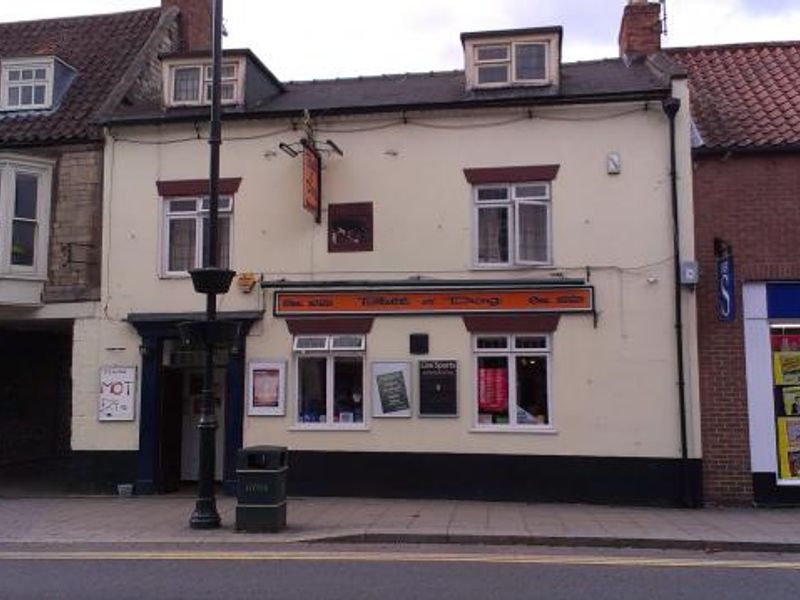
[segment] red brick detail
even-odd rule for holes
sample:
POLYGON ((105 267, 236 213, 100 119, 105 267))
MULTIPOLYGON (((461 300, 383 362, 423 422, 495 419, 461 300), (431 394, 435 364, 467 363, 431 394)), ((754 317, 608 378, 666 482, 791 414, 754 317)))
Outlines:
POLYGON ((166 9, 171 6, 177 6, 180 11, 179 17, 180 31, 180 47, 182 51, 205 50, 211 49, 212 27, 212 15, 213 11, 212 0, 162 0, 162 8, 166 9))
MULTIPOLYGON (((209 194, 209 181, 204 179, 199 179, 195 180, 180 180, 158 181, 156 183, 159 194, 162 197, 197 196, 209 194)), ((219 193, 227 195, 235 194, 238 190, 241 182, 241 178, 221 178, 219 181, 219 193)))
POLYGON ((659 52, 661 48, 661 33, 660 4, 651 2, 642 4, 629 4, 625 7, 618 36, 620 56, 648 55, 659 52))
POLYGON ((288 330, 294 335, 344 334, 365 334, 370 333, 374 319, 370 318, 307 318, 303 319, 286 319, 288 330))
POLYGON ((464 174, 467 180, 471 184, 504 183, 510 183, 530 181, 552 181, 557 175, 560 165, 540 165, 536 166, 515 166, 492 168, 468 168, 464 169, 464 174))
POLYGON ((796 208, 800 194, 800 154, 782 155, 734 155, 727 158, 713 157, 698 158, 695 163, 694 182, 696 253, 702 275, 697 290, 700 393, 705 497, 707 502, 719 504, 749 504, 753 501, 749 443, 741 290, 743 282, 770 280, 800 280, 800 264, 796 250, 796 232, 800 230, 800 211, 796 208), (717 315, 716 266, 713 248, 714 236, 732 244, 737 278, 737 318, 733 323, 720 322, 717 315))
POLYGON ((467 316, 462 317, 466 329, 473 333, 551 333, 556 330, 560 319, 560 315, 533 315, 523 314, 521 315, 501 315, 467 316))

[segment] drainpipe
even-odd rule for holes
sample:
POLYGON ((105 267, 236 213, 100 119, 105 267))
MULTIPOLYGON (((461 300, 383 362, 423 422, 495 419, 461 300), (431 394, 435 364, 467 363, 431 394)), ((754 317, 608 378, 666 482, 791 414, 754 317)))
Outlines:
POLYGON ((687 425, 685 381, 683 328, 680 247, 679 207, 678 203, 675 119, 681 105, 680 99, 673 97, 667 97, 662 102, 662 108, 669 120, 671 202, 672 208, 673 230, 674 295, 676 350, 676 355, 678 370, 678 394, 680 418, 680 432, 681 454, 680 474, 681 480, 681 498, 685 507, 695 507, 697 502, 692 491, 688 453, 687 425))

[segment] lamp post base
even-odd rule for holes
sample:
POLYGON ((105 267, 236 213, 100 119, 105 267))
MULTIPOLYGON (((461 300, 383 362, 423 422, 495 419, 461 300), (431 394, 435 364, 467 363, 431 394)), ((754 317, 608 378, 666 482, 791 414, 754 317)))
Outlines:
POLYGON ((220 527, 221 520, 216 508, 215 498, 201 498, 197 500, 195 509, 190 518, 190 527, 193 529, 214 529, 220 527))

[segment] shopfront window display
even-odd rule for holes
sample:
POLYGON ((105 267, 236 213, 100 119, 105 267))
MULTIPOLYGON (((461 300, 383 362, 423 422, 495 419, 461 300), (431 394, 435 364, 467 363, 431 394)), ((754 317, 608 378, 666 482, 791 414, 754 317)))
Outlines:
POLYGON ((773 366, 774 402, 779 471, 780 479, 800 481, 800 325, 790 326, 777 326, 773 325, 771 329, 771 345, 773 366))
POLYGON ((549 428, 551 424, 549 369, 550 353, 549 337, 541 335, 482 335, 473 337, 473 350, 475 358, 475 397, 477 405, 477 428, 516 429, 536 429, 549 428))
POLYGON ((330 426, 341 427, 364 426, 364 360, 365 338, 359 335, 321 335, 317 336, 296 336, 294 342, 297 379, 297 423, 303 426, 330 426))

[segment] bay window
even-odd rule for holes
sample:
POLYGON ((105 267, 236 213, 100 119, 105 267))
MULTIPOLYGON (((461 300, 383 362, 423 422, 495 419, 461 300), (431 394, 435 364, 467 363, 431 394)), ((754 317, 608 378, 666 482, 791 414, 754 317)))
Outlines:
POLYGON ((534 429, 550 426, 551 420, 549 384, 550 378, 550 349, 548 336, 527 334, 521 335, 494 334, 473 336, 473 349, 475 361, 475 391, 477 422, 477 428, 523 429, 527 428, 534 429))
MULTIPOLYGON (((181 197, 164 199, 164 216, 162 262, 162 270, 165 275, 181 275, 194 268, 208 265, 209 207, 209 197, 181 197)), ((219 201, 218 218, 218 242, 217 246, 218 266, 229 269, 230 263, 231 231, 231 221, 233 209, 233 199, 229 196, 220 196, 219 201)))
POLYGON ((297 423, 304 426, 329 426, 345 428, 363 426, 365 421, 364 406, 364 363, 365 337, 361 335, 310 335, 294 337, 294 346, 297 380, 297 423))
POLYGON ((51 164, 33 159, 4 158, 0 155, 0 268, 2 272, 25 276, 45 277, 47 270, 47 248, 49 235, 51 164))
POLYGON ((478 185, 474 187, 474 213, 475 225, 474 242, 475 252, 474 261, 476 266, 487 267, 507 267, 515 265, 545 265, 551 263, 550 219, 550 184, 541 182, 478 185))

